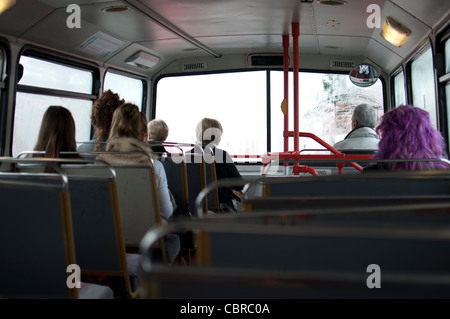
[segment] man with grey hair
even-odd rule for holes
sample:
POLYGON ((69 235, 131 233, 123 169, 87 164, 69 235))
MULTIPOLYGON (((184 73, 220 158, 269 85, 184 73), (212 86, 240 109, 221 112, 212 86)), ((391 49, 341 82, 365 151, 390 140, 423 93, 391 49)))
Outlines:
POLYGON ((352 131, 348 134, 344 140, 335 144, 334 147, 340 151, 344 152, 350 152, 355 153, 359 152, 364 153, 371 152, 375 153, 378 149, 379 137, 374 129, 377 122, 377 112, 375 108, 366 104, 360 104, 355 109, 352 116, 352 131))
POLYGON ((165 148, 161 143, 166 141, 169 133, 169 129, 167 124, 162 120, 158 119, 154 119, 149 122, 147 126, 148 136, 148 140, 150 144, 152 151, 156 153, 159 157, 164 153, 168 153, 165 148))

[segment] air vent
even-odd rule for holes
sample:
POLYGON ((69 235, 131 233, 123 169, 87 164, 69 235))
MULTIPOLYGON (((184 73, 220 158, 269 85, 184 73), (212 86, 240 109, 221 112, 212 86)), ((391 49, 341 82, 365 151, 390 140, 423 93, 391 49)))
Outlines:
POLYGON ((191 63, 183 63, 182 66, 182 70, 183 72, 194 71, 206 70, 207 68, 207 63, 205 62, 195 62, 191 63))
POLYGON ((348 71, 352 70, 355 66, 356 65, 355 61, 345 60, 331 60, 330 63, 330 68, 334 70, 348 70, 348 71))

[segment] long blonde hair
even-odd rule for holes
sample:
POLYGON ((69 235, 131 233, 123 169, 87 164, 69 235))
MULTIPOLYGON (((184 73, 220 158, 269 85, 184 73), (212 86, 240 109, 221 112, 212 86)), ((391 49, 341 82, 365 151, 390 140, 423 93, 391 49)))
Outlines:
POLYGON ((143 133, 147 134, 147 121, 145 115, 139 109, 135 104, 130 103, 126 103, 117 108, 114 113, 111 126, 111 130, 109 140, 114 138, 125 137, 132 137, 140 140, 143 133))

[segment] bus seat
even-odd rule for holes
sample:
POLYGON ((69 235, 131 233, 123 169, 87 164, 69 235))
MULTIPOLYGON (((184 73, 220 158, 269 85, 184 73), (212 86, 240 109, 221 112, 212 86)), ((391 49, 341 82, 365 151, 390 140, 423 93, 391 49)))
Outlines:
POLYGON ((0 295, 5 298, 49 298, 64 299, 68 298, 81 299, 113 299, 113 294, 111 288, 105 286, 81 282, 81 289, 69 289, 67 285, 68 273, 68 266, 77 264, 71 216, 70 196, 67 185, 47 174, 38 174, 24 178, 23 174, 9 173, 1 173, 0 178, 0 199, 3 205, 0 217, 0 235, 4 244, 2 250, 2 261, 0 265, 0 295), (39 207, 39 213, 36 213, 36 207, 39 207))

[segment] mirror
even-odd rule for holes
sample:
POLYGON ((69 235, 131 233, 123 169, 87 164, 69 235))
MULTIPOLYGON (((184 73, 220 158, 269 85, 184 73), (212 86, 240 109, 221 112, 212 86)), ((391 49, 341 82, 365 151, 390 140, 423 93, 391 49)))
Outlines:
POLYGON ((364 64, 360 64, 355 67, 350 73, 350 79, 353 84, 360 87, 369 87, 376 83, 378 79, 379 76, 375 68, 370 65, 364 64))

